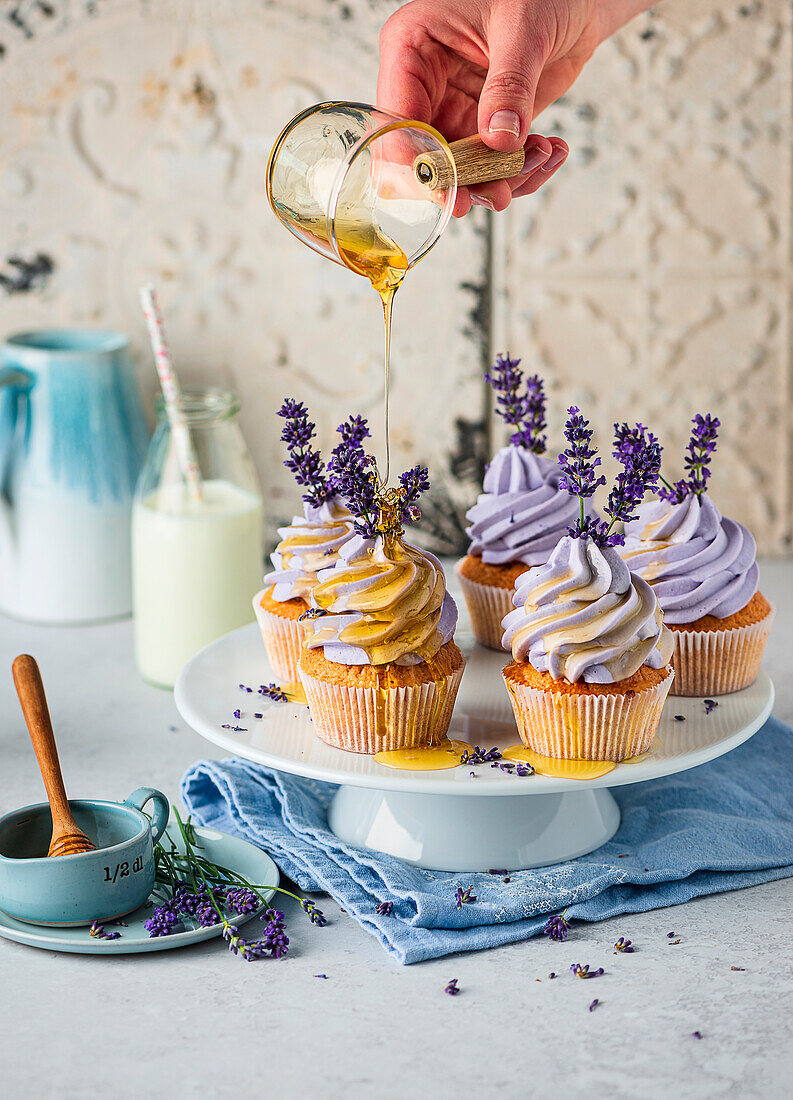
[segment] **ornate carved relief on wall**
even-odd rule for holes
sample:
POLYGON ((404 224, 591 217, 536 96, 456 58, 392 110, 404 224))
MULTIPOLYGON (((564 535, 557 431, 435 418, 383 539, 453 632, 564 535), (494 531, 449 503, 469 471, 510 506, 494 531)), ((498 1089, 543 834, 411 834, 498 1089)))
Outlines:
MULTIPOLYGON (((481 370, 494 351, 507 348, 550 378, 555 423, 571 401, 591 410, 603 441, 614 418, 641 417, 660 431, 674 469, 692 412, 708 408, 725 424, 713 492, 755 530, 763 550, 783 551, 790 541, 791 0, 667 0, 600 49, 571 93, 547 111, 537 126, 570 140, 571 162, 545 190, 492 221, 493 243, 484 212, 452 228, 427 262, 417 268, 397 299, 393 420, 398 462, 428 460, 442 489, 427 515, 442 545, 459 538, 459 507, 473 499, 489 444, 481 370)), ((370 0, 15 0, 0 7, 0 331, 62 322, 119 325, 133 334, 146 386, 153 384, 135 289, 147 278, 157 282, 184 380, 232 383, 244 397, 244 427, 271 500, 271 522, 292 513, 296 492, 281 464, 273 407, 287 391, 310 402, 326 439, 348 410, 371 415, 378 429, 382 379, 381 330, 376 300, 362 281, 296 245, 269 214, 262 185, 267 151, 280 126, 304 104, 328 97, 371 99, 375 85, 377 30, 394 4, 370 0)))

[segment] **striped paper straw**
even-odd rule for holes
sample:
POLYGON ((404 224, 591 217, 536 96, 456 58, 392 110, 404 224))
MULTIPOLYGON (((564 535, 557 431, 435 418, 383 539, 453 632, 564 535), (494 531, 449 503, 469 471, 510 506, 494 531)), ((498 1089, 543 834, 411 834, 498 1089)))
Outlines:
POLYGON ((191 498, 199 502, 203 496, 201 476, 181 400, 181 390, 168 347, 163 323, 154 286, 149 284, 140 288, 139 295, 149 334, 153 354, 164 398, 166 413, 170 423, 179 463, 188 486, 191 498))

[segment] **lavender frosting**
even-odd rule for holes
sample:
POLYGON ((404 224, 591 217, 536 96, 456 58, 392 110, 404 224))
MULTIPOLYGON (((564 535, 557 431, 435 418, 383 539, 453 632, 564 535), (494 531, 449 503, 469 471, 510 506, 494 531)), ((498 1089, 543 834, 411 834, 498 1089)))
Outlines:
MULTIPOLYGON (((440 596, 437 589, 438 579, 444 579, 441 562, 430 553, 406 544, 401 546, 421 566, 418 570, 399 568, 403 561, 390 570, 391 561, 382 536, 370 540, 357 534, 340 549, 337 563, 333 568, 324 570, 319 575, 320 584, 336 582, 337 592, 333 603, 343 605, 363 593, 374 618, 382 622, 394 621, 395 627, 395 647, 392 663, 403 666, 420 664, 426 657, 403 649, 398 636, 398 627, 409 627, 412 620, 440 612, 434 628, 435 652, 454 637, 458 614, 455 602, 443 585, 440 596), (373 561, 386 569, 374 574, 368 566, 373 561)), ((365 617, 361 610, 338 610, 306 621, 307 648, 323 647, 324 657, 333 662, 348 665, 361 665, 373 663, 367 649, 340 640, 342 632, 365 617)))
POLYGON ((701 502, 692 492, 678 505, 664 500, 652 500, 641 507, 636 520, 625 525, 626 541, 620 552, 631 569, 651 584, 668 623, 680 624, 691 623, 706 615, 725 618, 744 607, 758 589, 758 570, 754 537, 742 524, 724 517, 708 495, 704 493, 701 502))
POLYGON ((628 678, 643 665, 662 669, 671 659, 673 642, 670 631, 666 628, 654 592, 644 580, 632 574, 614 547, 599 548, 592 540, 566 536, 560 540, 544 566, 532 568, 518 578, 514 600, 517 609, 504 616, 502 645, 519 661, 529 661, 536 670, 570 682, 612 683, 628 678))
POLYGON ((265 575, 264 585, 273 585, 272 598, 280 603, 295 598, 303 598, 308 602, 319 572, 331 566, 337 561, 340 549, 354 534, 350 512, 334 498, 317 507, 304 503, 304 516, 295 516, 289 526, 277 529, 281 540, 270 558, 275 570, 265 575))
POLYGON ((560 472, 558 465, 550 459, 521 447, 510 445, 501 449, 494 457, 485 475, 483 486, 484 492, 466 515, 471 525, 466 529, 471 541, 469 553, 481 557, 485 563, 500 564, 522 561, 529 566, 543 565, 567 526, 573 523, 579 511, 579 502, 558 487, 560 472))

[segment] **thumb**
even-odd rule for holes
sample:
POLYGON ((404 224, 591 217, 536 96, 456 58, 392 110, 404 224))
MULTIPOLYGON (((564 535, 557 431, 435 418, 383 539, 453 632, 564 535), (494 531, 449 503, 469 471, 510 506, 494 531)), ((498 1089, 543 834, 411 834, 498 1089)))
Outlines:
POLYGON ((498 5, 488 29, 489 70, 480 96, 478 111, 478 131, 485 142, 492 148, 504 151, 514 151, 523 146, 531 130, 535 93, 545 59, 542 36, 523 10, 518 15, 507 5, 498 5))

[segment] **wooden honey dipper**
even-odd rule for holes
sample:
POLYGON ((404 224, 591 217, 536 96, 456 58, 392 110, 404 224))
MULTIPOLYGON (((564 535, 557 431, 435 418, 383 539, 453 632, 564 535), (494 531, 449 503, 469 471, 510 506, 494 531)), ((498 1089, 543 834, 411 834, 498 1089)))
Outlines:
POLYGON ((48 853, 50 857, 72 855, 96 850, 96 846, 78 827, 72 816, 65 789, 44 688, 39 668, 34 658, 29 655, 18 655, 12 664, 12 673, 17 692, 47 793, 52 816, 53 830, 48 853))
MULTIPOLYGON (((525 162, 525 153, 523 148, 513 152, 502 152, 490 149, 477 134, 453 142, 449 145, 456 170, 456 181, 458 186, 470 186, 494 180, 511 178, 520 172, 525 162)), ((430 190, 446 190, 454 183, 454 172, 444 152, 437 151, 419 155, 414 161, 413 168, 418 180, 430 190)))

